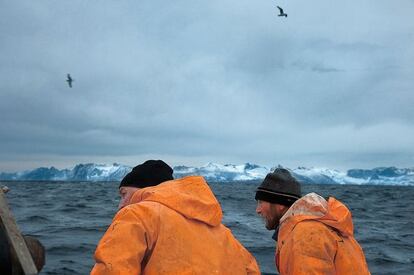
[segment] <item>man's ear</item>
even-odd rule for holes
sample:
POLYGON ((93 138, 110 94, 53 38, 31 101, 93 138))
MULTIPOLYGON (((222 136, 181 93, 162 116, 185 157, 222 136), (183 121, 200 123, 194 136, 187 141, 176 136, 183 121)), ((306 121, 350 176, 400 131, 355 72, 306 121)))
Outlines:
POLYGON ((279 213, 283 213, 284 214, 289 208, 289 207, 284 205, 278 204, 276 204, 277 209, 279 213))

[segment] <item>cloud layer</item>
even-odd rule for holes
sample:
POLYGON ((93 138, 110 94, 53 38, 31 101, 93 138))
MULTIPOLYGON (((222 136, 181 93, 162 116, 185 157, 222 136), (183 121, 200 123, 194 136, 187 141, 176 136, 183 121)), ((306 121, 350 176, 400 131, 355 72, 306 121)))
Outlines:
POLYGON ((68 166, 82 161, 119 162, 132 165, 147 158, 165 158, 174 164, 199 164, 209 161, 239 163, 249 161, 271 166, 276 164, 325 166, 350 168, 386 165, 413 166, 414 160, 414 48, 414 22, 411 18, 414 2, 405 0, 396 5, 388 1, 374 1, 335 3, 327 0, 310 3, 301 1, 280 3, 288 14, 288 18, 279 18, 273 1, 176 1, 169 3, 162 1, 66 1, 7 2, 0 4, 0 94, 1 129, 0 138, 0 170, 18 170, 45 165, 68 166), (65 78, 69 72, 75 80, 72 89, 68 88, 65 78))

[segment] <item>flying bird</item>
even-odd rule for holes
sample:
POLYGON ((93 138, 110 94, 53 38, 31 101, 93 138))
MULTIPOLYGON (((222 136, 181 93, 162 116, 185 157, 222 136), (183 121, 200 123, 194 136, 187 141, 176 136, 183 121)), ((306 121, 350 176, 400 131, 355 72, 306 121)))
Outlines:
POLYGON ((278 16, 282 16, 286 17, 289 16, 285 13, 284 12, 282 8, 278 6, 276 7, 278 8, 280 12, 278 16))
POLYGON ((70 88, 72 88, 72 82, 75 81, 71 78, 70 74, 67 74, 67 80, 65 81, 67 81, 70 88))

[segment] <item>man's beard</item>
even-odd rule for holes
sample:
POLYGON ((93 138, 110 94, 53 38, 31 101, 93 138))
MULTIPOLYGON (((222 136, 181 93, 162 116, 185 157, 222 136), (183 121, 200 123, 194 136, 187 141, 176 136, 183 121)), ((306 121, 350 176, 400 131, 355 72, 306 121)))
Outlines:
POLYGON ((279 219, 277 217, 273 217, 269 220, 270 219, 265 219, 265 226, 267 230, 272 230, 276 229, 277 226, 279 222, 279 219))

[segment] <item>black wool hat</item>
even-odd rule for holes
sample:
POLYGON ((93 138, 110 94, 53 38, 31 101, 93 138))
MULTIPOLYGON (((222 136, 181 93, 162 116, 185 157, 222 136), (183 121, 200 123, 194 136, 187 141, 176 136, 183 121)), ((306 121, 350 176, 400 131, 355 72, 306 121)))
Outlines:
POLYGON ((155 186, 161 183, 169 180, 173 180, 173 169, 162 160, 149 160, 133 168, 122 180, 119 187, 128 186, 132 187, 143 188, 151 186, 155 186))
POLYGON ((257 188, 256 193, 255 199, 265 201, 272 203, 285 205, 290 207, 295 201, 301 197, 301 187, 299 182, 292 176, 288 170, 281 168, 277 168, 274 172, 267 174, 261 185, 257 188))

